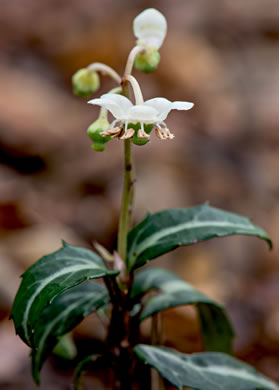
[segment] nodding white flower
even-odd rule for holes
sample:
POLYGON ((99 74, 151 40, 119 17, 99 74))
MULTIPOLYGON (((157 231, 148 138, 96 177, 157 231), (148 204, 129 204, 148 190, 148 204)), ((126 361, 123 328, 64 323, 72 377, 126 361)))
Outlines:
POLYGON ((164 121, 169 113, 172 109, 181 110, 188 110, 192 108, 194 104, 189 102, 184 102, 180 101, 172 102, 165 98, 158 97, 146 101, 141 104, 134 105, 129 99, 121 95, 108 93, 101 96, 101 98, 90 100, 88 103, 106 108, 116 119, 111 124, 109 128, 101 133, 104 136, 118 137, 122 139, 132 138, 135 132, 134 128, 128 128, 128 124, 135 124, 140 123, 140 128, 137 134, 139 138, 147 138, 151 137, 144 131, 144 124, 154 124, 156 135, 161 139, 173 139, 174 135, 169 130, 164 121))
POLYGON ((135 35, 138 39, 137 41, 137 45, 147 48, 151 47, 156 49, 160 48, 165 38, 167 30, 167 23, 166 19, 162 13, 157 10, 153 8, 149 8, 140 13, 134 20, 133 25, 133 30, 135 35))

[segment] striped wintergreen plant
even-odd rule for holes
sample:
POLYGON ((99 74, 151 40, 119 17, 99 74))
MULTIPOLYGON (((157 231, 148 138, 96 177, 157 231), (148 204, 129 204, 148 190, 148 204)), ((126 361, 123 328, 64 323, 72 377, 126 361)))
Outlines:
MULTIPOLYGON (((86 317, 96 312, 107 329, 105 342, 102 348, 85 357, 80 356, 74 376, 74 389, 82 389, 82 373, 100 364, 115 372, 115 388, 132 389, 135 376, 141 369, 143 373, 150 372, 151 366, 163 377, 166 385, 171 384, 180 390, 184 386, 198 390, 246 390, 259 389, 274 390, 279 389, 277 385, 248 365, 232 357, 234 332, 224 306, 199 291, 186 281, 162 268, 143 267, 146 263, 179 247, 191 245, 215 238, 236 235, 254 236, 265 241, 272 248, 272 242, 264 231, 245 217, 215 208, 206 203, 195 207, 164 210, 153 214, 149 213, 140 223, 132 227, 131 220, 135 179, 132 152, 132 144, 144 146, 149 141, 152 130, 163 140, 174 138, 164 121, 171 110, 190 110, 194 104, 185 101, 171 102, 167 98, 159 97, 144 101, 140 85, 132 74, 133 68, 147 72, 154 71, 159 63, 159 50, 166 36, 167 24, 165 17, 156 9, 146 9, 134 19, 133 28, 137 41, 128 56, 123 77, 107 65, 96 62, 77 72, 73 77, 74 92, 81 96, 88 96, 99 88, 100 81, 98 73, 110 76, 116 84, 115 88, 88 102, 100 107, 99 117, 88 127, 88 135, 93 142, 92 149, 96 151, 105 151, 105 144, 115 138, 122 139, 124 146, 124 181, 116 250, 112 254, 98 243, 95 251, 63 242, 62 248, 41 258, 22 275, 22 281, 14 301, 11 315, 18 336, 30 347, 33 379, 40 384, 40 371, 49 355, 55 353, 68 358, 75 358, 76 350, 70 332, 86 317), (160 345, 161 338, 160 315, 164 310, 183 305, 191 305, 196 309, 204 352, 185 354, 160 345), (151 345, 141 343, 140 324, 151 317, 152 326, 151 345), (116 118, 109 123, 108 111, 116 118), (134 93, 134 102, 131 97, 129 87, 134 93)), ((143 389, 162 386, 159 376, 153 378, 151 387, 150 376, 141 375, 143 389)))

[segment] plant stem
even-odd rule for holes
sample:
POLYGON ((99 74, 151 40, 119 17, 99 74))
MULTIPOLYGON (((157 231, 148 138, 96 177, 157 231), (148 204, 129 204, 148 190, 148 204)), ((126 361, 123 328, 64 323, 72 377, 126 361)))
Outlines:
MULTIPOLYGON (((129 230, 131 226, 131 221, 134 198, 134 185, 135 179, 134 164, 132 154, 132 144, 129 138, 124 141, 124 177, 120 217, 119 221, 118 238, 118 256, 122 259, 125 273, 124 277, 118 278, 118 282, 114 286, 114 291, 111 291, 112 295, 116 294, 112 312, 111 324, 108 335, 108 341, 109 345, 117 356, 118 366, 116 369, 116 377, 119 381, 119 388, 122 390, 128 390, 132 389, 132 366, 130 338, 131 328, 131 319, 129 311, 129 294, 133 280, 133 273, 127 272, 127 238, 129 230)), ((134 60, 137 50, 132 51, 133 53, 129 56, 121 84, 122 90, 122 94, 129 99, 129 81, 127 78, 130 74, 132 70, 134 60)))
POLYGON ((129 140, 124 140, 124 180, 122 198, 121 212, 120 216, 118 236, 118 251, 119 255, 123 260, 125 264, 127 261, 127 237, 129 229, 130 229, 132 212, 134 196, 134 165, 132 156, 131 141, 129 140))
MULTIPOLYGON (((135 174, 134 163, 132 155, 132 148, 131 141, 128 139, 124 141, 124 179, 122 197, 121 211, 120 216, 118 234, 118 253, 123 262, 127 267, 127 237, 131 224, 131 219, 133 207, 134 199, 134 190, 135 174)), ((122 94, 129 99, 129 82, 126 78, 127 74, 125 72, 122 81, 122 94)), ((127 282, 129 282, 129 274, 127 273, 128 278, 127 282)))
MULTIPOLYGON (((154 345, 158 345, 162 344, 162 338, 163 328, 162 315, 161 313, 157 313, 152 316, 151 331, 151 344, 154 345)), ((160 374, 153 368, 151 368, 151 390, 162 390, 164 389, 164 385, 163 380, 160 374)))

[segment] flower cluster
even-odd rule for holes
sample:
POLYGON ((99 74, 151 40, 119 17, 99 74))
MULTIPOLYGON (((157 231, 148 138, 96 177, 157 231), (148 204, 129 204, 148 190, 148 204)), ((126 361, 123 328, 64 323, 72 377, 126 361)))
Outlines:
POLYGON ((168 129, 165 120, 171 110, 190 110, 194 104, 189 102, 179 101, 172 102, 165 98, 158 97, 144 101, 138 81, 131 75, 133 67, 144 72, 153 72, 157 67, 160 60, 159 50, 163 44, 167 31, 167 21, 163 14, 154 8, 149 8, 140 13, 133 21, 133 31, 136 38, 136 44, 129 54, 123 78, 118 73, 107 65, 96 62, 75 73, 73 80, 74 92, 80 96, 87 96, 97 90, 100 84, 97 72, 109 76, 117 83, 118 87, 96 99, 92 99, 88 103, 101 107, 99 118, 88 127, 88 134, 93 142, 92 149, 100 151, 105 150, 105 143, 116 137, 123 140, 130 138, 135 145, 145 145, 149 140, 152 128, 161 140, 174 139, 174 134, 168 129), (135 105, 126 97, 124 91, 126 91, 129 83, 134 93, 135 105), (107 121, 108 111, 115 117, 111 124, 107 121))

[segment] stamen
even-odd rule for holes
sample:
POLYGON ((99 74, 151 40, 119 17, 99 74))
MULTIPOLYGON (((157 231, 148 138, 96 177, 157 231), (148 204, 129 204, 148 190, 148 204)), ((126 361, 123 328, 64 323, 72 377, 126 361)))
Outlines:
POLYGON ((166 124, 164 123, 166 122, 162 122, 164 126, 165 126, 163 130, 164 132, 164 133, 168 139, 172 139, 174 138, 174 134, 171 133, 169 129, 168 129, 166 124))
POLYGON ((163 139, 162 134, 161 136, 160 128, 159 127, 155 127, 155 134, 156 134, 158 138, 163 139))
POLYGON ((156 123, 155 132, 158 137, 159 138, 163 140, 167 139, 168 138, 164 130, 164 129, 161 128, 159 124, 158 126, 156 123))
POLYGON ((141 125, 141 129, 139 129, 137 134, 138 138, 149 139, 150 137, 150 135, 145 132, 144 129, 143 122, 141 122, 140 125, 141 125))
POLYGON ((161 128, 161 132, 163 137, 165 138, 163 139, 167 139, 168 138, 168 134, 165 128, 161 128))
POLYGON ((112 136, 112 137, 116 136, 120 133, 122 129, 119 127, 115 127, 113 128, 109 128, 109 129, 104 131, 100 133, 100 135, 107 136, 112 136))
POLYGON ((137 134, 138 138, 147 139, 151 138, 149 137, 151 136, 146 133, 141 129, 139 129, 137 134))
POLYGON ((119 138, 123 140, 123 139, 127 139, 132 138, 135 132, 136 131, 132 128, 129 128, 129 129, 119 138))
POLYGON ((113 129, 114 128, 116 123, 120 121, 117 119, 116 119, 114 120, 113 121, 110 125, 109 129, 113 129))
POLYGON ((119 139, 125 134, 124 127, 121 127, 120 130, 120 132, 116 135, 119 139))
POLYGON ((175 136, 173 133, 172 134, 168 128, 164 129, 167 131, 168 137, 169 139, 173 139, 175 136))
POLYGON ((155 132, 157 136, 161 139, 173 139, 175 137, 174 134, 171 133, 167 127, 166 123, 163 121, 159 122, 165 127, 162 128, 159 123, 156 123, 156 125, 155 132))

